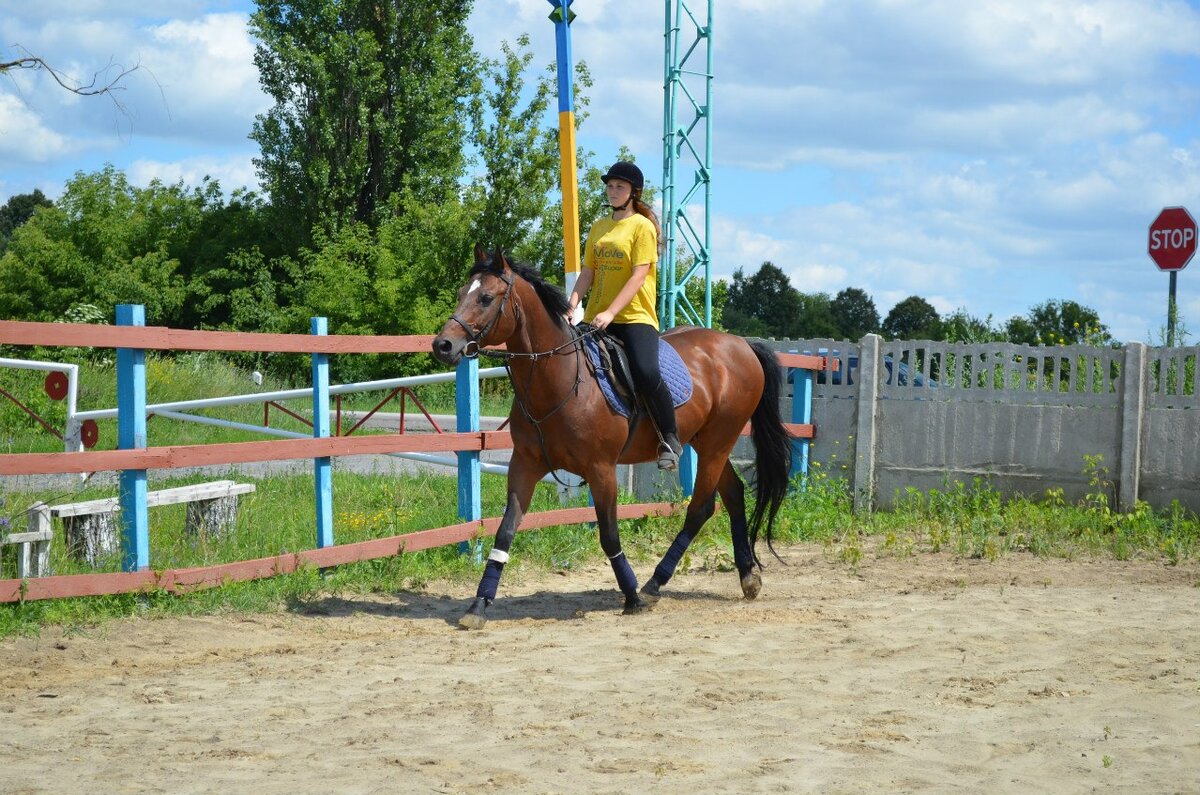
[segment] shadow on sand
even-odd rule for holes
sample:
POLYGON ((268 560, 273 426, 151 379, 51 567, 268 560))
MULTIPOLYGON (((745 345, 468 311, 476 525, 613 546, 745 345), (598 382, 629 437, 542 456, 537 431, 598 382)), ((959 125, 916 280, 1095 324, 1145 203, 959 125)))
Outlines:
MULTIPOLYGON (((357 598, 330 597, 292 606, 295 612, 309 616, 343 618, 357 614, 384 617, 438 621, 457 628, 459 619, 471 604, 471 599, 399 590, 389 597, 357 598)), ((623 603, 620 593, 614 589, 595 589, 580 592, 540 591, 530 594, 500 597, 488 610, 489 621, 539 620, 567 621, 581 619, 592 613, 620 613, 623 603)), ((675 592, 668 590, 663 593, 663 601, 676 601, 721 603, 730 601, 735 597, 701 591, 675 592)))

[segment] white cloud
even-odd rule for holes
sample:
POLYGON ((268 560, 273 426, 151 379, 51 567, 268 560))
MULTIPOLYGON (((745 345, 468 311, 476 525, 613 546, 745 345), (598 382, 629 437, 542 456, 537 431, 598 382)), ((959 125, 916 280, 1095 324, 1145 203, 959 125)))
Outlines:
POLYGON ((47 128, 39 116, 15 96, 0 94, 0 161, 9 158, 39 162, 44 162, 70 153, 78 148, 69 139, 47 128))
POLYGON ((135 160, 128 169, 128 177, 133 184, 145 186, 155 179, 167 184, 172 184, 180 181, 189 186, 199 185, 207 177, 218 181, 224 191, 229 192, 234 189, 243 187, 258 190, 258 177, 249 155, 225 158, 197 157, 169 162, 162 162, 151 160, 135 160))
POLYGON ((75 83, 104 85, 128 70, 109 99, 81 97, 54 87, 45 71, 24 76, 22 92, 54 130, 108 136, 118 134, 124 137, 163 136, 184 139, 221 139, 245 141, 254 115, 268 106, 259 86, 245 13, 223 13, 146 25, 127 17, 49 19, 37 27, 0 26, 0 33, 40 56, 75 83))
POLYGON ((163 97, 171 111, 171 118, 163 126, 180 134, 201 136, 213 133, 244 136, 249 133, 254 115, 267 109, 271 103, 258 86, 258 72, 253 62, 254 46, 247 29, 247 17, 241 13, 210 14, 196 20, 175 20, 148 30, 153 45, 143 56, 145 65, 154 64, 152 71, 161 88, 163 97))

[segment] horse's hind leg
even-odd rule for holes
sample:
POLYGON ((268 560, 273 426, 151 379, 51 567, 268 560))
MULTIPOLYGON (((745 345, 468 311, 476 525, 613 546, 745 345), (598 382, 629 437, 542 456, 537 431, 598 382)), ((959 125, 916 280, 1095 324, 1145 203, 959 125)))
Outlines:
POLYGON ((719 463, 711 460, 701 462, 691 500, 687 511, 683 527, 656 568, 653 575, 644 585, 641 592, 644 598, 652 604, 659 598, 661 589, 672 577, 685 552, 703 526, 715 511, 715 493, 719 481, 717 475, 722 473, 719 463))
POLYGON ((756 558, 749 540, 745 504, 745 486, 730 462, 726 462, 718 487, 724 506, 730 517, 731 535, 734 551, 735 563, 737 568, 744 597, 749 600, 755 599, 760 592, 762 583, 760 575, 756 570, 756 558))

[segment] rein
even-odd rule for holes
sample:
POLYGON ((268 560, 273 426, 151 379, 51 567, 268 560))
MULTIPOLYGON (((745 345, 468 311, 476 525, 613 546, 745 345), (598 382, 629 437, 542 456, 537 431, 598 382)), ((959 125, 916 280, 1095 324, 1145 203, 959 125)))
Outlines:
MULTIPOLYGON (((483 328, 475 332, 455 314, 450 319, 458 323, 467 334, 468 342, 463 354, 464 358, 476 358, 482 355, 502 360, 514 392, 514 401, 525 418, 536 430, 543 455, 550 466, 551 474, 561 486, 571 487, 559 478, 546 445, 541 424, 562 410, 578 392, 583 382, 582 375, 583 339, 600 331, 593 327, 585 332, 580 332, 573 326, 569 326, 571 339, 548 350, 525 353, 479 347, 479 341, 489 333, 503 314, 505 305, 514 288, 513 278, 501 273, 497 277, 506 283, 507 288, 496 313, 483 328), (539 360, 560 354, 570 348, 574 353, 576 368, 574 382, 560 402, 540 418, 534 418, 523 400, 509 363, 513 359, 527 359, 533 366, 539 360)), ((526 400, 531 393, 535 369, 531 366, 524 387, 526 400)), ((514 302, 514 318, 520 321, 520 303, 514 302)))

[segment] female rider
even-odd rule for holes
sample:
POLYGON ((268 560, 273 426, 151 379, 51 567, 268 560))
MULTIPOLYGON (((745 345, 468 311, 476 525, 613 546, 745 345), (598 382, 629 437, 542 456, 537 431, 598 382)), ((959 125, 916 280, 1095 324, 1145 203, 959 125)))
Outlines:
POLYGON ((642 396, 661 439, 658 461, 659 469, 676 469, 682 447, 678 438, 673 401, 668 388, 661 376, 658 361, 659 325, 656 310, 656 267, 659 251, 659 226, 653 210, 640 199, 645 182, 641 171, 633 162, 617 161, 603 177, 611 214, 596 221, 590 229, 585 247, 583 267, 569 298, 572 315, 584 296, 591 292, 583 319, 624 342, 637 389, 642 396))

